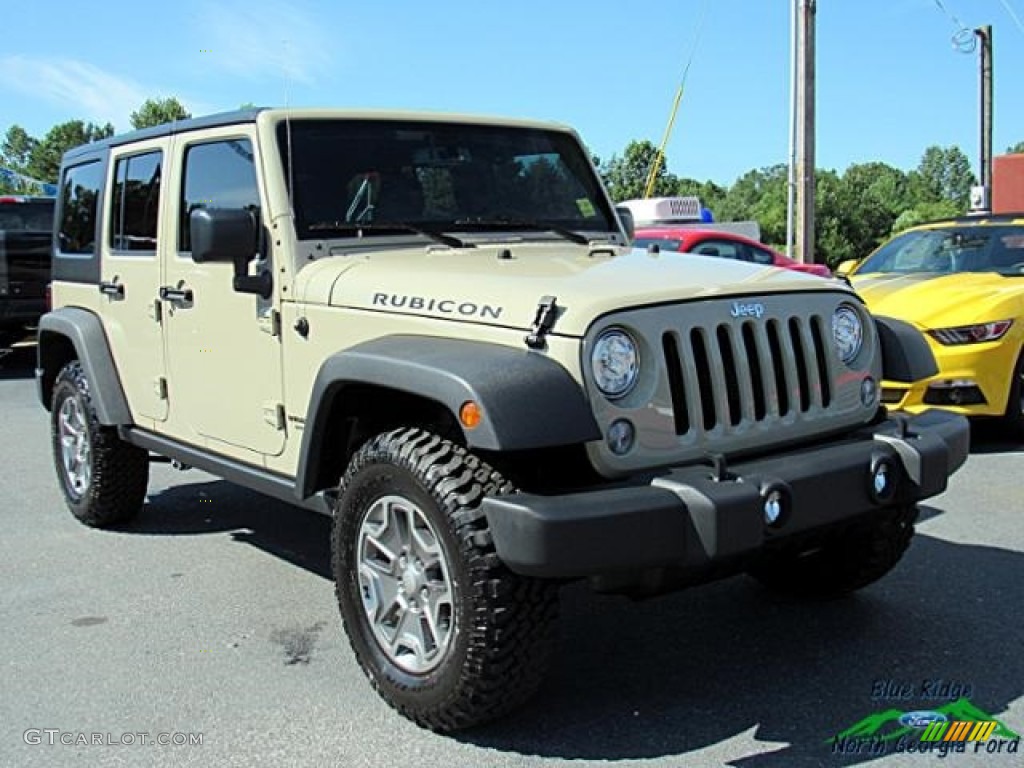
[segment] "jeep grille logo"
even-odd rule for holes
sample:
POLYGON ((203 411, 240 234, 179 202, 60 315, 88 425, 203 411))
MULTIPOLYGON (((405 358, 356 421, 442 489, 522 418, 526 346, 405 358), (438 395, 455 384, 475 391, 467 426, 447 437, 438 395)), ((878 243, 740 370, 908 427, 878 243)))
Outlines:
POLYGON ((731 307, 730 314, 733 318, 751 317, 755 317, 759 319, 765 315, 765 308, 763 304, 759 303, 753 303, 743 304, 739 302, 734 302, 731 307))

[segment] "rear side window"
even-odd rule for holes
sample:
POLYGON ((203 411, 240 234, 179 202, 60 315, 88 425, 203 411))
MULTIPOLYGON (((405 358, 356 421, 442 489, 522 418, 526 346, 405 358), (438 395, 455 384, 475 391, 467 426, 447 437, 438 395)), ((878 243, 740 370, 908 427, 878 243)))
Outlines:
POLYGON ((161 176, 162 152, 155 151, 146 154, 118 159, 115 170, 115 184, 112 192, 111 221, 109 239, 111 247, 118 250, 142 251, 155 252, 157 244, 158 218, 161 176))
POLYGON ((187 148, 185 155, 183 194, 180 207, 181 215, 179 226, 179 251, 191 251, 189 219, 192 211, 201 208, 229 208, 250 210, 259 213, 259 197, 252 145, 248 139, 233 139, 193 145, 187 148))
POLYGON ((102 181, 103 165, 99 160, 66 169, 60 191, 61 216, 58 237, 58 247, 62 253, 71 254, 93 255, 95 251, 95 242, 98 200, 102 181))
POLYGON ((656 244, 663 250, 676 251, 680 251, 682 247, 682 241, 677 239, 638 237, 633 240, 632 245, 635 248, 646 248, 652 244, 656 244))

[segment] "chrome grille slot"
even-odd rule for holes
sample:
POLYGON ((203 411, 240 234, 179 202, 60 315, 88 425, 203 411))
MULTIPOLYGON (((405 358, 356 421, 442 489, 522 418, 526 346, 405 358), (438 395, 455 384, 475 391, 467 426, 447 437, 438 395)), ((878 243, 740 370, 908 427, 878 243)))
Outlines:
POLYGON ((662 337, 664 354, 669 383, 672 408, 676 435, 684 435, 689 431, 690 423, 682 366, 677 338, 673 332, 665 332, 662 337))
POLYGON ((811 326, 815 359, 821 396, 821 406, 826 409, 831 405, 832 391, 825 342, 824 320, 819 316, 813 316, 811 326))
POLYGON ((695 328, 690 331, 691 350, 697 382, 697 392, 704 431, 709 431, 717 425, 715 403, 715 388, 712 378, 712 373, 716 370, 711 365, 702 328, 695 328))
POLYGON ((810 406, 810 386, 808 368, 799 320, 792 316, 788 321, 789 339, 792 347, 797 379, 797 393, 801 412, 806 412, 810 406))

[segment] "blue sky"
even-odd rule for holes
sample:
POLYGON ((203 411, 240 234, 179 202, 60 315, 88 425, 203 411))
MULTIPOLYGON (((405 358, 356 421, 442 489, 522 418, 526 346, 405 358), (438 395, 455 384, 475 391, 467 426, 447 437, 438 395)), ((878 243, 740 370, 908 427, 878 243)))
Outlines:
MULTIPOLYGON (((594 152, 606 160, 633 139, 660 140, 680 76, 693 47, 703 8, 708 6, 668 154, 672 173, 728 184, 748 169, 785 161, 787 156, 790 0, 592 0, 588 3, 526 0, 510 3, 456 0, 370 2, 299 0, 183 0, 159 5, 115 0, 87 5, 67 0, 5 3, 0 66, 0 132, 15 122, 39 136, 55 123, 74 118, 113 123, 119 131, 129 129, 128 115, 148 97, 176 95, 195 115, 235 108, 240 104, 406 108, 489 113, 554 120, 574 125, 594 152)), ((905 169, 914 168, 927 145, 959 145, 976 164, 978 151, 978 56, 953 50, 954 16, 968 27, 993 24, 995 47, 995 151, 1024 139, 1024 0, 818 0, 818 166, 840 170, 855 162, 881 160, 905 169)))

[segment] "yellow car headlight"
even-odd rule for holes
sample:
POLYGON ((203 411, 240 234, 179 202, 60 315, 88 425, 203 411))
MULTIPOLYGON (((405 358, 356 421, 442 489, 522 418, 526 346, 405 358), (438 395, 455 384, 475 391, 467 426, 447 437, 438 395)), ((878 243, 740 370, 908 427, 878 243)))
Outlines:
POLYGON ((1003 337, 1013 324, 1012 319, 992 322, 948 328, 929 330, 927 333, 941 344, 949 346, 979 343, 997 340, 1003 337))

